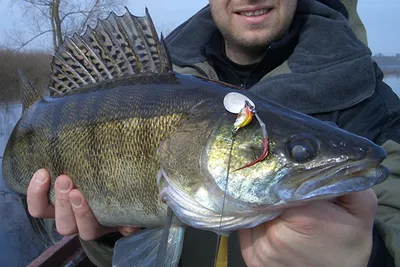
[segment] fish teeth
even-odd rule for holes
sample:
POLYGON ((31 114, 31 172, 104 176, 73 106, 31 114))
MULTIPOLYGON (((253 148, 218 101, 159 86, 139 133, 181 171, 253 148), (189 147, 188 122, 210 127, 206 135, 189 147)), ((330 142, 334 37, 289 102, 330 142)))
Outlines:
POLYGON ((255 11, 251 11, 239 12, 240 15, 247 16, 259 16, 267 13, 268 11, 268 9, 266 8, 262 9, 260 9, 255 11))

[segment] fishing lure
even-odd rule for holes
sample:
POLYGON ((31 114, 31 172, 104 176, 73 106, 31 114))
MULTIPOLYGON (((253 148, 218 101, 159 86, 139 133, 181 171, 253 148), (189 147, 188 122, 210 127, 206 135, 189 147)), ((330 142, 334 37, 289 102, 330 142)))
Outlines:
POLYGON ((241 128, 242 128, 248 125, 252 120, 254 116, 253 110, 251 104, 247 101, 245 101, 245 104, 238 114, 236 119, 234 123, 234 132, 236 132, 241 128))
POLYGON ((261 119, 258 115, 254 103, 250 99, 243 95, 238 93, 230 93, 225 96, 224 101, 224 105, 227 110, 232 113, 238 114, 234 124, 233 135, 240 129, 248 125, 252 120, 255 116, 261 128, 263 135, 263 146, 264 148, 262 154, 255 160, 233 171, 237 171, 252 166, 257 163, 265 159, 268 155, 269 149, 268 138, 268 134, 265 123, 261 119))

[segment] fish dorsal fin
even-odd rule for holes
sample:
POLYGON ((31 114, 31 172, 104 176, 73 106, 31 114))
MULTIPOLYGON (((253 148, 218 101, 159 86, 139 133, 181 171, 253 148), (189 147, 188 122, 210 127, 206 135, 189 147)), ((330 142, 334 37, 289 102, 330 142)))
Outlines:
POLYGON ((25 76, 22 71, 18 67, 18 73, 20 86, 21 96, 23 107, 23 113, 31 106, 36 102, 42 98, 41 96, 31 83, 25 76))
POLYGON ((132 15, 128 9, 124 15, 118 17, 113 11, 105 20, 98 20, 97 24, 95 28, 88 27, 86 31, 83 35, 74 34, 71 38, 67 38, 58 48, 57 52, 54 54, 51 66, 52 70, 49 87, 52 95, 58 95, 84 87, 93 84, 114 79, 119 77, 141 73, 161 73, 172 72, 172 64, 164 43, 159 40, 154 24, 146 7, 146 14, 143 18, 132 15))

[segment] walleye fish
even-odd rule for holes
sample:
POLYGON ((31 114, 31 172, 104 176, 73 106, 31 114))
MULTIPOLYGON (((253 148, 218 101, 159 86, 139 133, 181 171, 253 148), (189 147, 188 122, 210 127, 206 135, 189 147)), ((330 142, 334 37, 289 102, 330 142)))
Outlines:
MULTIPOLYGON (((148 228, 135 235, 119 241, 115 249, 114 266, 153 266, 167 212, 167 206, 171 208, 177 219, 171 226, 165 266, 175 266, 179 260, 185 225, 224 234, 237 229, 252 227, 275 217, 285 208, 297 206, 312 200, 330 198, 352 192, 367 189, 385 180, 389 172, 381 163, 386 156, 385 151, 373 142, 340 129, 310 116, 299 113, 244 90, 190 75, 174 73, 169 55, 163 41, 159 39, 152 21, 146 9, 146 17, 136 17, 127 12, 120 17, 113 13, 80 36, 76 34, 63 43, 53 57, 50 87, 51 97, 41 97, 26 78, 21 76, 23 114, 10 137, 3 158, 3 175, 8 188, 24 196, 30 180, 35 171, 41 168, 49 170, 52 182, 61 174, 67 174, 85 197, 99 223, 106 226, 136 226, 148 228), (247 125, 233 132, 236 115, 228 112, 223 103, 225 97, 234 91, 252 101, 268 133, 268 154, 258 163, 242 168, 265 152, 265 133, 257 120, 246 121, 247 125)), ((48 197, 54 204, 54 191, 52 186, 48 197)))

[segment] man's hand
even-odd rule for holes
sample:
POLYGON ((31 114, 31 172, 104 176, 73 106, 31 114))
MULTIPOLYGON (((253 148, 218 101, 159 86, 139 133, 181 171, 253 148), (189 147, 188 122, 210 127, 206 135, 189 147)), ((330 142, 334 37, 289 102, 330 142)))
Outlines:
POLYGON ((242 254, 247 266, 292 267, 302 266, 325 267, 334 266, 347 267, 367 267, 372 248, 373 223, 377 204, 377 198, 374 192, 370 189, 365 191, 354 193, 340 197, 332 201, 315 201, 306 205, 286 210, 277 218, 251 229, 244 229, 239 232, 242 254))
POLYGON ((100 225, 96 219, 87 202, 81 193, 75 189, 71 180, 68 176, 64 175, 59 176, 55 182, 55 205, 50 204, 48 198, 48 192, 50 185, 50 178, 47 170, 41 169, 35 173, 30 182, 27 193, 28 210, 32 217, 41 218, 55 218, 57 231, 62 235, 71 235, 79 233, 80 238, 84 240, 94 240, 107 233, 119 231, 125 235, 135 232, 139 229, 135 227, 105 227, 100 225))

